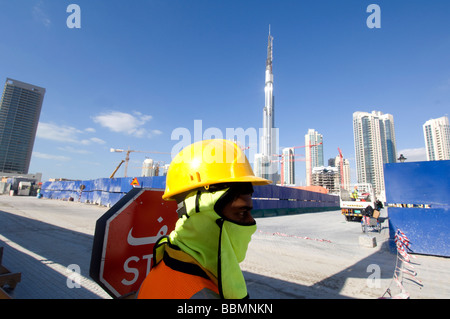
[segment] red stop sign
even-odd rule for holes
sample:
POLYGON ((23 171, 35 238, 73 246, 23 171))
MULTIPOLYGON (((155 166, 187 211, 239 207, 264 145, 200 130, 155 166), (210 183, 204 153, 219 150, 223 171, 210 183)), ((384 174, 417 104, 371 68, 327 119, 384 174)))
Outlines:
POLYGON ((176 211, 177 207, 176 202, 162 200, 163 190, 147 189, 133 189, 112 207, 97 221, 92 254, 90 276, 112 296, 116 298, 137 292, 142 282, 150 270, 154 244, 162 236, 167 235, 174 229, 178 216, 176 211))

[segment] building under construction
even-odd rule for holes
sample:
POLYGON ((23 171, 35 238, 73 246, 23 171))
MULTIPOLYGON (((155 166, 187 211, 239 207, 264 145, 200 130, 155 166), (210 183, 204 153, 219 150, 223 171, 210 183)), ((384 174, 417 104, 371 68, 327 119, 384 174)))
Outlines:
POLYGON ((338 194, 340 186, 340 176, 338 168, 329 166, 326 167, 322 166, 320 167, 316 167, 312 169, 312 186, 321 186, 327 189, 330 194, 338 194))

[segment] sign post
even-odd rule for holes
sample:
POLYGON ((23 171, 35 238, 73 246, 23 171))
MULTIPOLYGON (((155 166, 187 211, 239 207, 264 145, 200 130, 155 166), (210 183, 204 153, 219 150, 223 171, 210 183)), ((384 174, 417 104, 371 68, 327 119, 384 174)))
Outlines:
POLYGON ((162 236, 167 235, 175 228, 175 224, 178 218, 176 202, 162 200, 163 189, 133 188, 101 217, 97 220, 91 259, 90 276, 109 294, 114 298, 121 298, 131 295, 137 291, 150 270, 154 244, 162 236))

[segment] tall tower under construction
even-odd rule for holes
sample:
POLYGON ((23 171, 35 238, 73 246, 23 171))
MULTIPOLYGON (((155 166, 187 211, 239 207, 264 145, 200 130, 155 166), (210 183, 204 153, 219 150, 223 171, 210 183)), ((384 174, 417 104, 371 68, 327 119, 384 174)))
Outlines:
POLYGON ((255 155, 255 174, 260 177, 268 179, 276 183, 279 179, 278 168, 278 150, 278 130, 275 126, 274 113, 273 77, 272 63, 273 61, 273 38, 270 33, 270 25, 269 28, 265 77, 265 104, 263 110, 263 129, 260 144, 260 153, 255 155))

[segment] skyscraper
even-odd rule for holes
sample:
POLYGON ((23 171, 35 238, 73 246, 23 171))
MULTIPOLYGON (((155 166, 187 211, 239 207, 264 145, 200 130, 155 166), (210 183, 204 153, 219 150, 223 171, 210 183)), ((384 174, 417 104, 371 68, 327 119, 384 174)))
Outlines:
POLYGON ((428 161, 435 160, 450 160, 450 130, 449 121, 447 116, 445 116, 435 119, 431 119, 427 121, 423 125, 423 129, 425 141, 427 159, 428 161))
POLYGON ((0 103, 0 172, 9 173, 27 174, 29 167, 42 105, 45 92, 43 88, 8 78, 7 77, 0 103))
POLYGON ((324 166, 323 147, 323 136, 313 129, 309 129, 305 137, 305 147, 306 169, 306 186, 310 186, 314 184, 312 184, 312 168, 324 166))
POLYGON ((295 162, 294 148, 284 148, 282 151, 282 157, 281 184, 284 185, 295 185, 295 162))
POLYGON ((279 177, 278 172, 277 153, 278 155, 278 129, 275 128, 274 113, 273 79, 272 65, 273 57, 273 38, 270 33, 270 25, 269 30, 266 65, 265 76, 265 105, 263 109, 263 129, 260 148, 261 153, 255 155, 255 175, 277 182, 279 177))
POLYGON ((393 115, 389 114, 384 114, 378 111, 373 111, 372 113, 362 112, 353 112, 353 119, 354 138, 355 148, 355 156, 357 172, 357 177, 358 183, 371 183, 377 195, 384 195, 384 178, 383 163, 396 163, 396 144, 393 115))

